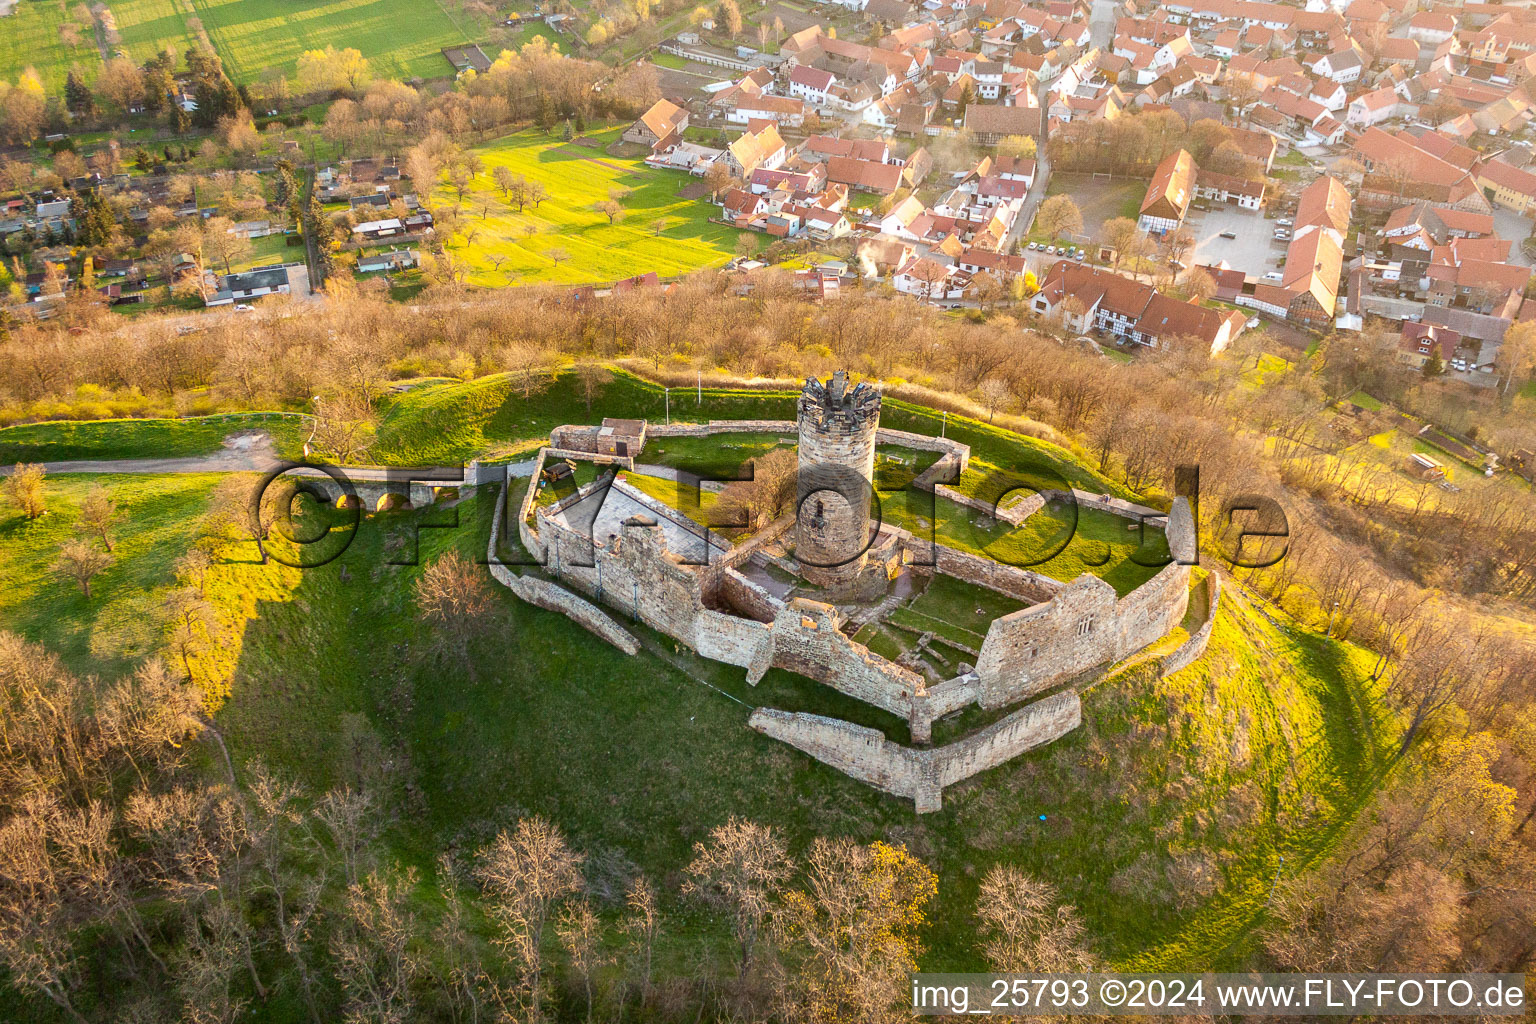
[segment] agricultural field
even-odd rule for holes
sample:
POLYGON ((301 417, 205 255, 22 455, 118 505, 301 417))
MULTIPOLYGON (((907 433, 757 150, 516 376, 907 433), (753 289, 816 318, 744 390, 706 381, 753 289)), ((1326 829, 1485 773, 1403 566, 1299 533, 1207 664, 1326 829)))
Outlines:
MULTIPOLYGON (((703 202, 678 198, 677 191, 694 180, 684 173, 647 168, 641 160, 609 156, 603 148, 566 141, 537 129, 523 130, 475 149, 485 165, 464 197, 461 230, 448 247, 469 269, 470 284, 494 287, 517 283, 602 283, 652 271, 664 277, 723 263, 731 256, 739 231, 708 221, 714 208, 703 202), (491 175, 501 166, 545 187, 550 199, 519 212, 503 196, 491 175), (624 215, 613 224, 594 206, 622 189, 624 215)), ((622 129, 614 127, 588 134, 603 147, 617 139, 622 129)), ((435 195, 438 202, 455 202, 457 195, 445 186, 435 195)))
POLYGON ((357 48, 369 61, 373 75, 380 77, 444 77, 453 71, 439 49, 471 41, 436 2, 413 3, 408 0, 327 0, 300 8, 280 0, 190 0, 232 78, 238 82, 255 81, 271 70, 292 77, 302 51, 329 46, 357 48))
POLYGON ((12 13, 0 19, 0 78, 12 83, 29 66, 37 71, 48 94, 56 94, 62 89, 70 66, 77 61, 92 79, 102 65, 90 22, 82 23, 72 17, 68 0, 17 0, 12 13), (81 25, 79 45, 71 48, 60 38, 60 26, 71 21, 81 25))
POLYGON ((186 24, 186 19, 191 9, 189 0, 112 0, 110 5, 121 39, 121 47, 140 64, 167 48, 172 48, 179 56, 196 43, 196 37, 186 24))

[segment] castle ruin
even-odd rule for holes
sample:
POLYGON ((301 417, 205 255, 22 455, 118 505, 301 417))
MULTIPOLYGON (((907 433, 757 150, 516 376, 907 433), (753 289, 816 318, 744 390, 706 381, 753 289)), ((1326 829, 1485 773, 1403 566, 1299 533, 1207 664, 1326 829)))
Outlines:
MULTIPOLYGON (((910 747, 881 731, 814 714, 756 707, 747 725, 885 792, 913 800, 919 813, 940 809, 943 789, 1068 733, 1081 722, 1077 686, 1166 637, 1185 618, 1197 549, 1194 522, 1186 499, 1175 499, 1163 525, 1172 560, 1142 585, 1122 596, 1097 576, 1085 575, 1066 583, 883 525, 871 534, 871 482, 879 443, 935 453, 941 457, 913 483, 931 491, 964 470, 971 454, 964 443, 879 427, 879 389, 835 375, 827 382, 808 379, 798 402, 798 420, 645 425, 643 445, 729 432, 795 433, 799 441, 800 508, 735 543, 625 481, 618 471, 636 471, 639 449, 620 455, 591 452, 592 427, 558 427, 539 457, 512 519, 525 548, 543 564, 543 572, 519 575, 493 564, 496 577, 530 602, 560 611, 627 652, 638 648, 620 622, 627 617, 656 629, 710 659, 741 667, 754 687, 772 667, 798 673, 904 720, 910 747), (1025 605, 990 622, 979 647, 961 659, 887 659, 853 638, 859 622, 887 605, 867 592, 902 574, 951 576, 1025 605), (613 470, 554 503, 539 502, 540 474, 548 458, 587 459, 613 470), (932 724, 969 706, 989 711, 989 724, 942 746, 932 746, 932 724), (589 450, 561 447, 568 439, 589 450)), ((1203 653, 1220 590, 1214 574, 1205 586, 1206 624, 1165 657, 1166 670, 1185 665, 1203 653)))
POLYGON ((869 530, 881 395, 878 388, 862 382, 850 388, 844 371, 838 370, 826 384, 815 377, 808 379, 797 402, 798 459, 795 556, 807 581, 835 592, 847 591, 858 580, 867 563, 866 555, 871 541, 869 530))

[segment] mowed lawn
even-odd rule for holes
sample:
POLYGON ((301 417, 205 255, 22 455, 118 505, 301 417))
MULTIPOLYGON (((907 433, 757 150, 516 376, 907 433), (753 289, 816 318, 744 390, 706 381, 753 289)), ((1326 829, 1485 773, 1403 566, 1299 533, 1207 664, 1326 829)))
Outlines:
POLYGON ((301 52, 328 46, 357 48, 368 60, 375 77, 407 78, 419 76, 426 78, 449 76, 453 71, 439 49, 469 42, 435 0, 336 0, 299 4, 286 0, 193 0, 196 10, 232 78, 238 81, 254 81, 272 68, 292 78, 301 52))
MULTIPOLYGON (((609 156, 603 149, 566 142, 539 129, 528 129, 491 142, 476 149, 485 164, 463 201, 462 227, 449 248, 470 267, 469 282, 483 287, 536 282, 586 283, 611 281, 652 271, 666 277, 725 262, 732 255, 738 230, 708 221, 714 207, 703 201, 678 198, 677 191, 694 180, 682 172, 655 170, 639 160, 609 156), (491 177, 499 165, 543 185, 551 198, 518 214, 491 177), (626 190, 623 217, 612 224, 594 207, 616 189, 626 190), (560 249, 570 258, 560 261, 549 254, 560 249), (658 235, 656 221, 665 221, 658 235)), ((615 140, 621 129, 613 128, 590 134, 606 144, 615 140)), ((438 202, 455 202, 453 190, 439 189, 438 202)))
POLYGON ((137 61, 142 63, 169 47, 180 56, 196 42, 196 38, 186 25, 186 16, 175 0, 111 0, 110 4, 122 41, 121 45, 137 61))
POLYGON ((67 3, 60 0, 18 0, 11 14, 0 19, 0 78, 12 83, 30 66, 38 72, 49 95, 57 95, 62 89, 71 64, 80 63, 88 78, 94 79, 102 65, 90 23, 81 24, 80 45, 72 49, 60 39, 59 26, 71 20, 67 3))

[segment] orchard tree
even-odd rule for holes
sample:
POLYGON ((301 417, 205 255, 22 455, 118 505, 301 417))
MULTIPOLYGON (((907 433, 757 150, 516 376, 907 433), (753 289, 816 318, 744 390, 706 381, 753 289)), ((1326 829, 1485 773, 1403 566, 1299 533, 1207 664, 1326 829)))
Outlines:
POLYGON ((43 483, 47 472, 41 464, 17 463, 10 474, 5 478, 4 493, 30 521, 40 518, 47 509, 43 483))
POLYGON ((81 506, 81 523, 100 538, 105 549, 109 554, 115 548, 109 531, 120 517, 117 505, 104 485, 96 483, 88 492, 81 506))
POLYGON ((65 542, 60 548, 55 564, 56 571, 73 579, 78 584, 87 601, 91 598, 90 580, 112 564, 113 556, 80 537, 65 542))

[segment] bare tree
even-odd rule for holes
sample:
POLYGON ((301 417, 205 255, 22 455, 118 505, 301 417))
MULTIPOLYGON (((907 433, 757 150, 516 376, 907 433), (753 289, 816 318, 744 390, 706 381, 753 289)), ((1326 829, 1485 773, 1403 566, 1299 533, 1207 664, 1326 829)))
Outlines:
POLYGON ((594 999, 594 978, 606 961, 600 950, 601 924, 588 899, 577 899, 563 906, 555 925, 556 933, 569 959, 572 970, 584 985, 586 1000, 586 1021, 590 1024, 593 1015, 594 999))
POLYGON ((789 448, 776 448, 751 462, 752 479, 728 483, 710 510, 710 522, 722 528, 733 527, 757 530, 794 510, 798 464, 796 453, 789 448))
POLYGON ((594 208, 606 217, 611 226, 624 213, 624 209, 620 202, 613 199, 607 199, 594 204, 594 208))
POLYGON ((543 984, 542 941, 546 926, 558 903, 581 889, 583 856, 570 850, 560 829, 541 817, 521 819, 511 833, 502 831, 482 853, 475 872, 485 894, 489 916, 498 925, 497 943, 512 956, 522 969, 522 991, 527 996, 529 1019, 536 1022, 542 1018, 543 984))
POLYGON ((312 442, 313 450, 328 455, 339 464, 344 465, 358 461, 373 444, 377 435, 377 417, 370 406, 358 400, 351 392, 317 402, 312 442))
POLYGON ((416 881, 416 869, 408 867, 396 881, 376 873, 349 887, 343 899, 341 924, 329 943, 336 977, 343 994, 345 1020, 378 1024, 405 1024, 414 1019, 413 980, 424 970, 420 958, 411 947, 418 923, 410 905, 416 881))
POLYGON ((1130 260, 1133 266, 1138 258, 1145 255, 1147 248, 1147 237, 1134 219, 1127 217, 1115 217, 1107 220, 1102 224, 1099 233, 1100 244, 1112 251, 1112 267, 1117 273, 1123 261, 1130 260))
POLYGON ((732 816, 727 823, 711 830, 708 843, 700 842, 694 845, 694 858, 687 868, 688 878, 682 891, 731 916, 733 933, 739 952, 738 977, 745 978, 751 966, 753 951, 763 925, 775 905, 791 867, 786 847, 772 828, 732 816))
POLYGON ((472 640, 484 630, 485 619, 491 608, 491 594, 482 570, 455 550, 449 550, 426 566, 415 584, 414 595, 419 613, 434 631, 434 644, 440 657, 452 656, 460 661, 472 679, 477 678, 470 647, 472 640))
POLYGON ((977 902, 977 914, 981 927, 983 949, 991 966, 998 971, 1021 970, 1024 966, 1050 972, 1069 972, 1091 970, 1092 960, 1082 946, 1084 927, 1074 907, 1061 905, 1054 886, 1030 877, 1012 865, 998 864, 988 871, 981 884, 977 902))
POLYGON ((195 587, 200 596, 206 597, 207 574, 212 565, 212 556, 203 547, 192 547, 179 558, 175 564, 175 571, 177 580, 190 587, 195 587))
POLYGON ((592 415, 592 404, 594 399, 599 397, 612 379, 612 372, 599 363, 579 363, 575 368, 578 386, 582 395, 588 417, 592 415))
POLYGON ((651 991, 652 963, 655 942, 660 929, 660 912, 655 888, 645 876, 637 876, 630 884, 626 892, 625 902, 627 911, 622 922, 622 928, 629 935, 633 955, 640 975, 641 1001, 643 1006, 651 991))
POLYGON ((780 1001, 786 1006, 785 1019, 841 1020, 877 1023, 909 1019, 910 1007, 898 1005, 903 981, 916 968, 919 951, 918 923, 937 890, 937 876, 904 848, 879 842, 865 847, 848 840, 816 838, 808 852, 804 888, 787 893, 775 919, 775 932, 782 940, 792 972, 779 986, 780 1001))
POLYGON ((1063 234, 1074 234, 1082 231, 1083 224, 1081 212, 1070 196, 1063 194, 1050 197, 1042 203, 1037 213, 1035 226, 1045 234, 1054 239, 1063 234))
POLYGON ((519 341, 508 345, 500 351, 501 364, 506 368, 511 385, 525 401, 547 390, 554 382, 554 371, 559 358, 553 350, 541 344, 527 341, 519 341))
POLYGON ((219 631, 217 616, 211 604, 199 594, 189 588, 180 588, 170 592, 165 598, 164 607, 168 622, 167 642, 180 660, 188 680, 196 680, 192 659, 200 656, 216 645, 219 631))
POLYGON ((110 493, 104 485, 97 483, 89 489, 81 507, 81 523, 99 536, 107 553, 113 552, 114 543, 110 535, 110 529, 120 518, 117 506, 110 493))
POLYGON ((90 580, 112 564, 113 556, 81 538, 75 538, 65 542, 60 548, 55 564, 56 571, 73 579, 79 586, 87 601, 91 598, 90 580))
POLYGON ((357 886, 372 837, 376 834, 378 828, 374 801, 368 793, 347 786, 330 791, 316 805, 314 811, 316 817, 328 831, 334 846, 341 857, 344 877, 348 886, 357 886))

